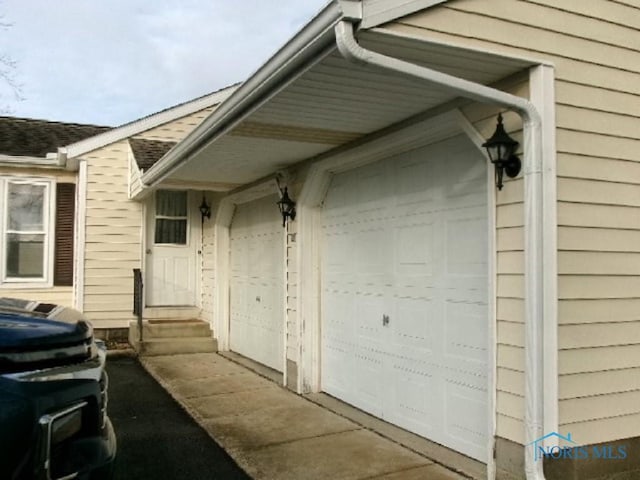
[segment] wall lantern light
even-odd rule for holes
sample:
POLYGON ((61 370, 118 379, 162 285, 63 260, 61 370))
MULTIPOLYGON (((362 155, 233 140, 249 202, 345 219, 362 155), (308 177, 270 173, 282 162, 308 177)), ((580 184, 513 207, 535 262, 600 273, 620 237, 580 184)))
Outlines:
POLYGON ((496 129, 492 136, 483 145, 487 150, 489 157, 495 168, 496 185, 499 191, 503 186, 503 172, 510 178, 517 177, 521 169, 521 161, 515 152, 519 144, 506 133, 502 121, 502 115, 499 114, 496 129))
POLYGON ((295 203, 288 195, 288 188, 286 186, 281 192, 281 199, 276 203, 278 206, 283 219, 283 227, 285 227, 288 219, 294 220, 296 216, 295 203))
POLYGON ((209 204, 207 203, 206 198, 203 193, 203 198, 201 203, 199 207, 199 210, 201 214, 202 220, 203 224, 204 222, 205 217, 210 220, 211 216, 211 208, 209 204))

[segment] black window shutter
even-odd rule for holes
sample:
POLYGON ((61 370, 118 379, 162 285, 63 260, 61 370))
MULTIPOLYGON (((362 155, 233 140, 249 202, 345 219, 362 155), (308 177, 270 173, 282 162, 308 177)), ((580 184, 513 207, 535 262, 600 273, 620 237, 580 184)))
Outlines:
POLYGON ((54 285, 61 286, 73 286, 73 279, 74 231, 75 205, 75 184, 69 183, 58 183, 56 193, 56 221, 55 244, 54 279, 54 285))

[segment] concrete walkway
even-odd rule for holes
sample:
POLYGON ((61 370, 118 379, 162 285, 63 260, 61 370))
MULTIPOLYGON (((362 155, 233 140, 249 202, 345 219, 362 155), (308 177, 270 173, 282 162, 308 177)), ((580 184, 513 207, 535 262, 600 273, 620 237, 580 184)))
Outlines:
POLYGON ((142 364, 159 382, 232 457, 254 480, 304 480, 349 479, 410 480, 460 480, 464 478, 403 447, 285 389, 240 365, 214 353, 143 357, 142 364))

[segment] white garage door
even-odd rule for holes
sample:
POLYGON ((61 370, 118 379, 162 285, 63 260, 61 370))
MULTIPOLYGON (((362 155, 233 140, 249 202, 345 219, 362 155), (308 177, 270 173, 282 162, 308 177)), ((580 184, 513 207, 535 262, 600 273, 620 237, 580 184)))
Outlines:
POLYGON ((279 371, 283 370, 284 273, 284 234, 281 217, 276 203, 278 199, 277 194, 241 205, 236 208, 230 230, 231 271, 230 282, 230 349, 279 371))
POLYGON ((482 461, 487 461, 487 236, 487 218, 486 167, 482 156, 464 135, 437 144, 334 176, 324 206, 322 354, 322 385, 324 391, 388 421, 482 461))

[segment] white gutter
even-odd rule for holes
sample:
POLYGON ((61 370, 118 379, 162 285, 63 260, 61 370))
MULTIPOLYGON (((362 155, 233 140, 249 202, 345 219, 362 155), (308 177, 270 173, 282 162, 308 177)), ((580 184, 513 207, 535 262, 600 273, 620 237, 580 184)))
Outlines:
MULTIPOLYGON (((514 111, 520 115, 523 121, 524 137, 524 158, 523 162, 525 221, 525 406, 525 443, 528 445, 543 436, 543 309, 544 305, 543 286, 543 270, 544 266, 542 250, 543 241, 542 222, 543 200, 542 175, 542 145, 541 116, 532 103, 527 100, 487 86, 459 78, 362 48, 356 41, 354 34, 354 26, 350 21, 342 20, 335 26, 336 40, 339 51, 348 60, 355 63, 375 66, 420 79, 445 88, 462 97, 485 103, 497 105, 514 111)), ((534 456, 525 451, 525 471, 527 479, 544 480, 543 463, 534 461, 534 456)))
POLYGON ((50 168, 61 168, 56 158, 46 157, 18 156, 12 155, 0 154, 0 166, 7 167, 27 167, 50 168))
POLYGON ((315 59, 329 48, 335 48, 332 29, 343 16, 342 8, 336 3, 331 2, 301 31, 243 84, 206 119, 142 176, 143 185, 152 187, 166 178, 210 142, 223 135, 245 117, 269 99, 297 77, 304 70, 304 66, 315 59))

